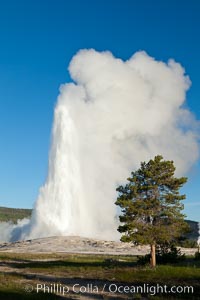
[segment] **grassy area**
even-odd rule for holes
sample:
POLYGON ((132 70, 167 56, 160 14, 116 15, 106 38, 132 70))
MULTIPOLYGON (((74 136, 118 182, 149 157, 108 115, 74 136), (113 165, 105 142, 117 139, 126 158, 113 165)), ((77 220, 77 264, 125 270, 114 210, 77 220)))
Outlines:
POLYGON ((12 208, 0 207, 0 222, 6 222, 10 221, 14 223, 16 223, 18 219, 29 218, 30 218, 32 210, 30 209, 18 209, 12 208))
POLYGON ((30 293, 25 291, 26 284, 25 282, 23 286, 23 280, 24 282, 23 276, 19 275, 17 275, 7 274, 7 275, 0 273, 0 299, 4 300, 36 300, 34 299, 43 300, 47 300, 60 299, 56 296, 57 295, 32 292, 30 293))
MULTIPOLYGON (((175 286, 193 286, 194 290, 194 294, 176 294, 174 298, 166 294, 153 296, 149 294, 140 294, 134 295, 134 299, 200 299, 200 262, 192 260, 194 258, 187 258, 187 260, 176 265, 161 265, 152 270, 149 266, 137 266, 137 257, 127 256, 119 256, 115 257, 102 255, 47 254, 24 254, 0 253, 0 264, 4 266, 5 270, 0 273, 0 299, 46 299, 47 294, 41 293, 36 295, 36 292, 29 293, 25 293, 23 286, 30 283, 35 287, 38 282, 49 284, 53 282, 56 283, 73 286, 74 283, 79 283, 85 285, 88 283, 96 284, 101 288, 106 284, 107 288, 112 282, 118 285, 139 286, 145 283, 149 285, 168 285, 168 287, 175 286)), ((122 294, 114 295, 105 290, 104 298, 98 298, 94 295, 90 294, 90 299, 133 299, 133 295, 122 294)), ((81 299, 79 294, 75 294, 71 292, 65 296, 69 299, 81 299)), ((48 293, 48 300, 59 298, 55 295, 51 295, 52 299, 48 293)))

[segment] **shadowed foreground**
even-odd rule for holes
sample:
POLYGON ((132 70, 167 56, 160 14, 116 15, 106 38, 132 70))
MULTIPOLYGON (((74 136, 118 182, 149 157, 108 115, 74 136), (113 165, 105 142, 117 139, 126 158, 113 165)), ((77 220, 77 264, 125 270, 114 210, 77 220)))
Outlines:
POLYGON ((188 257, 185 261, 175 265, 160 265, 154 271, 148 266, 140 266, 138 265, 136 256, 124 256, 94 255, 63 254, 59 253, 55 254, 35 254, 0 253, 0 299, 13 299, 18 300, 41 299, 103 299, 200 299, 200 263, 188 257), (152 293, 115 292, 115 286, 119 287, 123 290, 125 286, 144 286, 144 284, 149 285, 167 285, 170 290, 170 286, 193 286, 194 293, 178 293, 170 298, 171 295, 167 294, 152 293), (67 288, 65 295, 62 292, 63 287, 67 288), (40 293, 37 293, 37 285, 38 285, 40 293), (52 288, 52 293, 47 293, 52 288))

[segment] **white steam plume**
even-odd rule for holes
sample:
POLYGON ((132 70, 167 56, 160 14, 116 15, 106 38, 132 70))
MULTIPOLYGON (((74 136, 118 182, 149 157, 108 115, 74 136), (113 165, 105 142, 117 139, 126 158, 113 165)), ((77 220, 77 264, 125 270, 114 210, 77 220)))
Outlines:
POLYGON ((33 238, 56 235, 76 235, 106 239, 114 239, 118 238, 116 219, 116 207, 114 203, 116 199, 116 186, 120 183, 124 183, 131 171, 138 167, 141 161, 148 160, 158 154, 162 154, 165 159, 173 159, 177 168, 177 175, 184 175, 198 158, 198 150, 197 137, 194 129, 198 123, 190 112, 184 105, 186 92, 191 84, 181 65, 170 59, 167 64, 156 60, 149 56, 144 52, 138 52, 125 62, 116 58, 109 52, 98 52, 94 50, 82 50, 72 58, 69 69, 73 83, 62 85, 55 110, 52 140, 49 162, 49 172, 45 185, 41 188, 29 226, 25 226, 21 233, 16 227, 12 234, 12 239, 18 239, 33 238))

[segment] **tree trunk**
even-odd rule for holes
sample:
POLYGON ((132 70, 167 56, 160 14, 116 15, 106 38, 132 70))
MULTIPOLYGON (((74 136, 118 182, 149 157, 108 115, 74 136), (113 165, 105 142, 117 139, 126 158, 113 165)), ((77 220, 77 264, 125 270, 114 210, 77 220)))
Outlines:
POLYGON ((152 244, 151 247, 151 253, 150 264, 153 269, 156 265, 156 248, 155 244, 152 244))

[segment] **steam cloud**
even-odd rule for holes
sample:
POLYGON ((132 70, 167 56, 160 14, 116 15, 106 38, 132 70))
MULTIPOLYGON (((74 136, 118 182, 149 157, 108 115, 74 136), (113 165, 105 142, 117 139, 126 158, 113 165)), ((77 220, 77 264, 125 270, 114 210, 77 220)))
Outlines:
POLYGON ((42 237, 57 235, 76 235, 106 239, 118 239, 115 202, 117 194, 115 190, 117 185, 125 182, 131 171, 138 167, 141 161, 148 160, 158 154, 162 154, 165 159, 173 159, 177 168, 176 175, 184 175, 198 158, 198 145, 195 130, 197 122, 189 110, 184 105, 186 93, 190 85, 190 81, 181 65, 172 60, 167 63, 157 61, 143 52, 136 52, 127 62, 116 58, 109 52, 98 52, 94 50, 81 50, 73 58, 70 64, 69 69, 73 83, 62 85, 55 110, 54 123, 52 133, 52 143, 49 160, 49 172, 46 182, 40 191, 31 220, 23 226, 16 226, 11 233, 11 240, 42 237))

